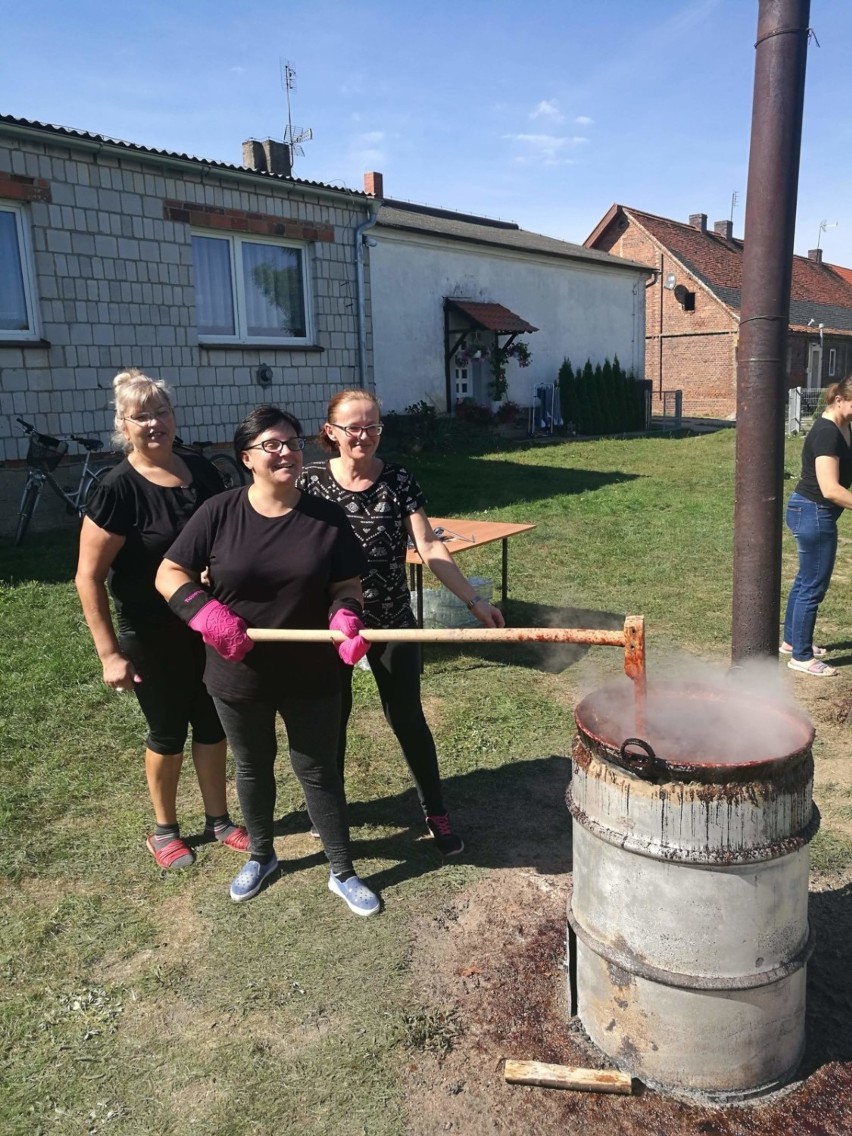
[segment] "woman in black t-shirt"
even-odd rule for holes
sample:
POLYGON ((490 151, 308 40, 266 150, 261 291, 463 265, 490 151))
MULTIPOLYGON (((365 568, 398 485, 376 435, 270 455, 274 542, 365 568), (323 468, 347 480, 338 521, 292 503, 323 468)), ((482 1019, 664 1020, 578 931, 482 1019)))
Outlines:
POLYGON ((332 643, 252 642, 245 628, 314 629, 330 626, 349 636, 337 651, 349 665, 366 653, 367 643, 359 636, 363 555, 340 508, 301 493, 295 483, 301 471, 304 442, 298 420, 278 407, 261 406, 238 426, 233 443, 236 455, 252 474, 252 485, 210 500, 196 513, 167 552, 157 576, 157 587, 174 612, 201 634, 207 646, 206 684, 214 700, 236 760, 239 799, 251 840, 251 859, 231 883, 230 894, 235 902, 252 898, 279 867, 272 842, 275 800, 276 716, 284 718, 292 763, 331 865, 328 887, 357 914, 367 916, 379 911, 379 899, 357 876, 351 860, 344 790, 335 760, 340 716, 340 684, 337 660, 332 643), (207 588, 200 585, 203 569, 210 571, 207 588))
POLYGON ((126 459, 107 474, 94 493, 82 526, 76 584, 85 617, 103 667, 103 682, 118 692, 134 690, 148 724, 145 766, 157 826, 145 843, 160 867, 169 869, 189 867, 196 855, 181 837, 176 812, 177 787, 188 730, 192 725, 192 755, 205 808, 205 835, 238 851, 248 850, 246 829, 231 823, 226 803, 225 734, 203 682, 204 653, 195 636, 171 613, 153 584, 161 558, 190 516, 204 501, 224 490, 217 470, 202 457, 174 453, 175 423, 170 394, 164 382, 133 370, 118 374, 113 381, 116 412, 114 441, 127 451, 126 459), (115 605, 118 634, 110 617, 107 582, 115 605))
POLYGON ((821 660, 827 650, 812 643, 818 608, 828 589, 834 565, 838 541, 837 520, 844 509, 852 509, 852 433, 852 375, 827 387, 824 412, 812 425, 803 445, 801 477, 787 504, 786 522, 796 541, 799 558, 799 569, 788 596, 781 653, 791 655, 787 667, 814 677, 835 677, 838 671, 821 660))

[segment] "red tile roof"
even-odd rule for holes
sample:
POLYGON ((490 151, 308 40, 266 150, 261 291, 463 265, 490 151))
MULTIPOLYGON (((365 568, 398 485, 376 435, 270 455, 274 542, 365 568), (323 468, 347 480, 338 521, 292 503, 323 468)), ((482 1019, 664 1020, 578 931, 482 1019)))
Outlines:
POLYGON ((843 267, 836 265, 827 265, 832 271, 840 275, 843 279, 852 284, 852 269, 843 267))
MULTIPOLYGON (((742 277, 743 242, 740 238, 728 240, 711 230, 704 231, 687 224, 618 205, 611 209, 586 242, 593 247, 608 225, 621 213, 639 225, 678 260, 728 307, 739 312, 742 277)), ((852 271, 794 255, 792 269, 790 323, 792 327, 806 327, 810 318, 824 324, 826 330, 852 331, 852 271)))
POLYGON ((500 334, 507 334, 521 332, 534 332, 538 329, 502 305, 495 303, 486 303, 455 300, 450 300, 447 305, 461 312, 474 322, 480 328, 500 334))

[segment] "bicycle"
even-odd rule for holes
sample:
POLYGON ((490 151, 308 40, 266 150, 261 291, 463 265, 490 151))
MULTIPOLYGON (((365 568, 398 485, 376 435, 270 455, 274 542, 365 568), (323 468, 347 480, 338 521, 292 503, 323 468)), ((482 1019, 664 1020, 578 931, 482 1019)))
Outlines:
POLYGON ((100 438, 72 434, 68 437, 87 451, 76 488, 64 488, 56 478, 54 472, 68 451, 68 441, 38 432, 33 424, 19 417, 17 419, 29 441, 28 451, 26 456, 27 478, 22 492, 14 541, 15 547, 21 543, 27 532, 46 483, 64 504, 69 513, 82 518, 91 493, 104 475, 116 462, 106 461, 97 465, 92 464, 93 453, 101 451, 102 446, 100 438))
POLYGON ((213 444, 208 440, 189 442, 183 441, 180 437, 176 437, 174 443, 176 449, 192 452, 206 458, 218 471, 222 479, 226 489, 238 488, 246 484, 248 480, 246 470, 233 457, 226 453, 216 452, 210 455, 206 452, 213 444))

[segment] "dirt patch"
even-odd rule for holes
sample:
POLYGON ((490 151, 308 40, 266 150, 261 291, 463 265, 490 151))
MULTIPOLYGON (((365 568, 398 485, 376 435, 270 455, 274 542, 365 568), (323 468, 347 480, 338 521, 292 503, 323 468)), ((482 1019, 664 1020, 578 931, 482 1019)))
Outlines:
POLYGON ((197 911, 197 905, 191 896, 178 895, 163 901, 156 910, 159 933, 154 944, 125 957, 106 956, 97 979, 103 983, 128 984, 139 979, 155 964, 173 965, 176 960, 193 960, 201 957, 210 931, 209 922, 197 911))
POLYGON ((415 979, 424 1000, 417 1031, 412 1031, 407 1100, 410 1136, 431 1136, 442 1131, 475 1136, 521 1133, 548 1136, 582 1133, 586 1136, 693 1136, 838 1136, 852 1132, 852 998, 848 976, 848 945, 852 931, 852 871, 814 873, 811 890, 810 916, 818 941, 808 972, 807 1051, 797 1082, 771 1097, 729 1108, 684 1103, 637 1085, 632 1097, 509 1086, 501 1070, 506 1057, 596 1068, 610 1067, 610 1062, 591 1044, 578 1020, 569 1018, 565 958, 566 910, 570 889, 570 873, 540 874, 526 866, 492 870, 476 886, 459 895, 416 927, 415 979))

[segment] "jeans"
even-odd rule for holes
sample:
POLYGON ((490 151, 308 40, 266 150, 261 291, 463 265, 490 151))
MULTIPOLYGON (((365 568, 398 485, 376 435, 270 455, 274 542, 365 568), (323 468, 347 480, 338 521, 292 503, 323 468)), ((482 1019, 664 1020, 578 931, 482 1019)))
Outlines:
POLYGON ((308 811, 319 832, 333 871, 337 874, 353 870, 349 846, 349 833, 344 789, 336 764, 339 718, 339 696, 307 698, 281 694, 275 700, 229 701, 213 697, 235 759, 237 791, 245 824, 249 833, 251 856, 265 863, 273 853, 273 829, 276 789, 274 766, 277 752, 276 715, 281 714, 287 731, 292 766, 303 790, 308 811))
POLYGON ((796 541, 799 560, 799 568, 788 597, 784 625, 784 640, 792 646, 792 658, 801 661, 813 659, 813 636, 818 607, 827 592, 834 566, 838 540, 837 520, 843 510, 841 506, 818 504, 794 492, 789 499, 786 512, 786 523, 796 541))

